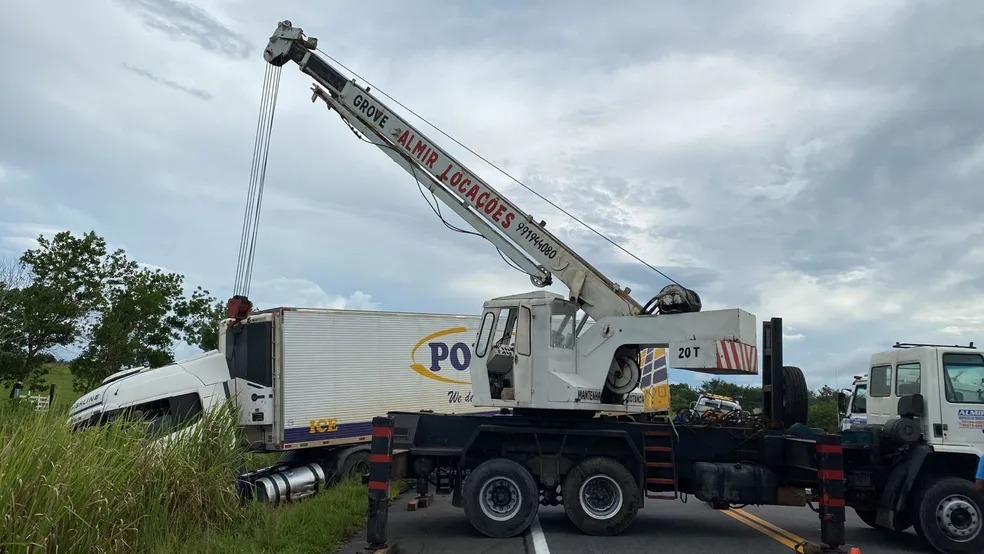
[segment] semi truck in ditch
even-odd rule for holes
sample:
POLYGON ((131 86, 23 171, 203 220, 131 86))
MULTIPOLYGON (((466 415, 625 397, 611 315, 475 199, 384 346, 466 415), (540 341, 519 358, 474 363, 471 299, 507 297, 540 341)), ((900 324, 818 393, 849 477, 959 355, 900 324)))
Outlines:
POLYGON ((77 428, 106 423, 120 416, 145 422, 150 433, 166 438, 197 424, 203 414, 231 399, 236 406, 247 452, 282 452, 278 465, 245 475, 245 481, 260 500, 272 502, 299 498, 314 492, 329 480, 363 473, 367 467, 371 419, 392 406, 445 413, 470 413, 491 410, 473 406, 468 368, 472 359, 471 343, 478 329, 478 316, 404 312, 280 307, 254 312, 247 323, 232 329, 220 323, 217 349, 162 367, 128 369, 107 377, 99 387, 80 397, 70 409, 69 423, 77 428))
MULTIPOLYGON (((231 399, 237 408, 240 428, 249 452, 282 452, 277 465, 243 475, 244 492, 255 492, 260 501, 294 500, 313 493, 328 481, 364 473, 367 467, 372 418, 394 408, 451 413, 493 412, 497 410, 473 406, 469 368, 479 321, 478 316, 365 310, 280 307, 251 313, 247 321, 230 329, 226 321, 220 323, 217 349, 158 368, 131 368, 108 376, 98 388, 81 396, 70 409, 69 422, 76 428, 113 421, 117 416, 145 421, 149 432, 167 438, 198 424, 201 415, 231 399)), ((640 362, 659 378, 645 389, 657 407, 669 408, 664 351, 649 350, 640 362)))
MULTIPOLYGON (((980 351, 952 352, 925 346, 874 358, 871 381, 884 389, 883 423, 831 433, 807 426, 808 393, 804 371, 784 363, 781 317, 762 321, 762 347, 758 347, 756 316, 737 307, 703 311, 699 294, 673 281, 642 303, 547 230, 545 221, 530 216, 380 99, 379 88, 361 85, 318 49, 318 40, 283 20, 272 34, 262 56, 269 63, 261 110, 276 96, 280 68, 291 62, 314 80, 312 101, 322 100, 363 141, 377 147, 484 237, 542 288, 557 279, 567 287, 564 295, 542 290, 488 299, 483 305, 470 368, 473 405, 499 411, 499 415, 454 414, 394 409, 374 421, 374 443, 383 449, 405 449, 421 495, 438 472, 451 476, 452 501, 476 530, 489 537, 515 537, 530 528, 540 505, 562 505, 570 521, 585 534, 610 536, 629 528, 646 499, 671 500, 691 495, 713 505, 816 506, 821 529, 817 550, 838 551, 847 545, 844 523, 846 506, 866 515, 877 526, 891 531, 913 527, 935 552, 967 554, 984 552, 984 496, 974 488, 974 470, 982 453, 970 436, 980 433, 981 399, 973 388, 984 367, 980 351), (763 413, 685 423, 649 417, 636 390, 640 383, 639 353, 645 348, 666 348, 669 367, 718 375, 762 375, 763 413)), ((385 527, 388 452, 382 452, 369 474, 370 547, 385 527)), ((233 294, 228 303, 229 317, 238 322, 250 318, 251 304, 246 294, 233 294)), ((258 133, 257 144, 267 143, 273 115, 269 111, 258 133)))

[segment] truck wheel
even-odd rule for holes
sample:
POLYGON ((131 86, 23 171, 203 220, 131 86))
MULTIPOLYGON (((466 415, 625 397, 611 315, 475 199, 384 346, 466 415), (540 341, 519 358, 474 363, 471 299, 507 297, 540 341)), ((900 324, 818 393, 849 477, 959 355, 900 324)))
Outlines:
POLYGON ((495 458, 484 462, 474 469, 464 481, 462 493, 465 516, 475 529, 490 538, 507 538, 516 536, 524 532, 535 518, 539 505, 539 488, 530 472, 520 464, 512 460, 504 458, 495 458))
POLYGON ((563 505, 570 520, 578 529, 587 534, 607 536, 616 535, 625 530, 635 518, 641 503, 641 493, 634 477, 623 465, 614 459, 603 457, 595 457, 580 462, 565 476, 562 488, 563 505))
POLYGON ((784 407, 783 422, 787 428, 797 423, 805 426, 808 420, 809 404, 809 395, 805 377, 801 369, 795 366, 784 366, 782 370, 785 384, 785 392, 783 400, 784 407))
POLYGON ((347 456, 338 476, 338 481, 343 481, 355 477, 362 477, 369 469, 369 451, 361 450, 352 453, 347 456))
POLYGON ((984 552, 984 495, 976 490, 973 483, 965 479, 954 477, 947 477, 929 484, 921 496, 920 503, 917 508, 918 522, 917 527, 927 542, 937 551, 958 554, 967 554, 984 552))

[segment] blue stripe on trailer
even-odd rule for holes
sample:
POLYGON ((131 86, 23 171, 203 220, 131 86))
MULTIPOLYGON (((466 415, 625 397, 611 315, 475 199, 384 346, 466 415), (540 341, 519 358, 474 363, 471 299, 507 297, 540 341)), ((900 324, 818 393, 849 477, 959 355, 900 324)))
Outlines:
MULTIPOLYGON (((310 425, 288 428, 284 430, 284 444, 319 442, 365 436, 372 436, 372 421, 366 421, 343 423, 338 423, 333 430, 319 431, 310 425)), ((499 414, 498 410, 493 411, 469 413, 465 415, 490 415, 499 414)))

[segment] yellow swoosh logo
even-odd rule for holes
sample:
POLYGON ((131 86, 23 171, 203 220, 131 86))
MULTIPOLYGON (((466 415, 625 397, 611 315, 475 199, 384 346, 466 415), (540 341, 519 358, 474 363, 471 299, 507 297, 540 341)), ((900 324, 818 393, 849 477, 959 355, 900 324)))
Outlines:
POLYGON ((434 380, 450 384, 468 385, 470 382, 447 378, 432 371, 415 360, 415 355, 418 349, 425 344, 438 338, 449 335, 467 332, 467 327, 456 327, 436 332, 421 339, 413 348, 411 352, 411 363, 410 368, 414 371, 423 376, 434 380))

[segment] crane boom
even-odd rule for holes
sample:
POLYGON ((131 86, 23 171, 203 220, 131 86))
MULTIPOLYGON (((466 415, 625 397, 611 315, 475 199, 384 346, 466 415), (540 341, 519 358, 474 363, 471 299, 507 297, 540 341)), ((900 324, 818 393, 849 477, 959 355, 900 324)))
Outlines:
POLYGON ((373 142, 402 167, 417 178, 424 176, 429 189, 484 236, 530 273, 534 285, 547 286, 552 275, 569 287, 569 298, 577 303, 588 316, 595 320, 611 316, 633 316, 643 312, 643 306, 629 295, 630 290, 613 282, 545 228, 545 223, 537 221, 377 98, 365 87, 346 77, 317 53, 317 39, 305 36, 302 29, 293 27, 289 21, 282 21, 271 38, 264 52, 264 60, 278 67, 292 61, 317 82, 313 100, 319 97, 364 135, 379 140, 373 142))
MULTIPOLYGON (((756 373, 754 316, 737 308, 699 313, 702 305, 696 293, 675 283, 665 287, 644 306, 546 229, 545 222, 537 221, 369 91, 331 65, 317 47, 317 39, 304 36, 303 31, 282 20, 263 53, 270 71, 277 72, 290 61, 315 80, 312 101, 323 100, 360 138, 374 144, 497 247, 500 252, 520 265, 536 286, 548 286, 554 277, 569 287, 568 298, 544 291, 491 298, 483 304, 482 324, 476 337, 470 371, 475 405, 530 409, 633 412, 646 409, 645 395, 653 393, 651 379, 643 383, 639 355, 646 348, 669 348, 667 366, 717 374, 741 374, 756 373), (591 328, 583 328, 589 317, 595 321, 591 328), (580 311, 585 315, 576 323, 580 311)), ((249 313, 250 303, 242 294, 229 300, 229 311, 237 320, 249 313)))

